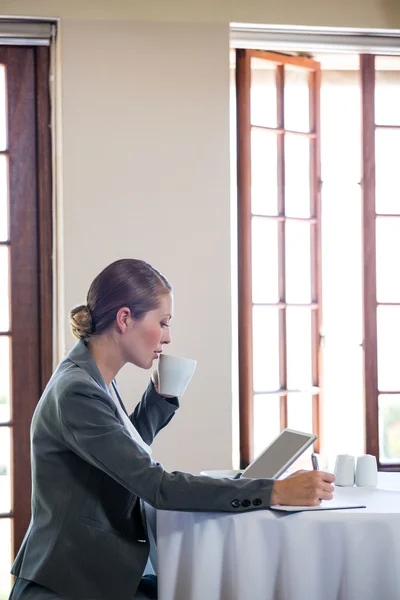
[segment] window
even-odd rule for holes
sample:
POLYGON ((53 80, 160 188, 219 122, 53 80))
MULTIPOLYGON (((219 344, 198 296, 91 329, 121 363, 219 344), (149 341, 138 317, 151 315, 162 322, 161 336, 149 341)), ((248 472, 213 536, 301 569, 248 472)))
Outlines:
POLYGON ((361 56, 361 67, 363 122, 363 175, 362 179, 364 244, 364 331, 367 451, 376 456, 381 470, 400 470, 400 380, 398 366, 398 334, 400 330, 400 286, 397 274, 399 267, 400 201, 400 181, 397 160, 400 148, 400 57, 361 56))
POLYGON ((52 370, 52 212, 49 89, 49 47, 35 47, 0 46, 0 571, 0 599, 7 598, 11 582, 9 571, 13 557, 20 546, 30 520, 31 483, 30 478, 30 422, 36 404, 52 370))
POLYGON ((376 455, 381 469, 397 469, 400 465, 397 430, 400 426, 400 382, 396 373, 396 332, 400 327, 400 296, 396 273, 400 218, 399 181, 395 165, 400 141, 400 58, 351 54, 342 72, 320 70, 319 60, 326 65, 333 56, 317 54, 314 59, 259 51, 237 50, 236 57, 237 119, 238 128, 239 328, 241 459, 243 467, 285 426, 318 432, 321 452, 330 444, 344 410, 361 424, 354 438, 365 437, 361 422, 365 412, 366 450, 376 455), (337 172, 330 166, 333 145, 340 154, 337 172), (339 327, 334 331, 334 312, 340 315, 339 327), (319 169, 320 141, 322 148, 322 177, 319 169), (322 74, 322 110, 320 111, 320 87, 322 74), (320 136, 319 112, 323 114, 320 136), (323 344, 327 332, 327 349, 323 344))
POLYGON ((238 183, 239 209, 239 328, 241 444, 242 467, 262 450, 266 443, 287 426, 319 433, 320 379, 320 232, 319 105, 320 68, 318 63, 310 59, 259 51, 237 50, 238 183), (297 101, 296 109, 290 99, 295 93, 297 101))

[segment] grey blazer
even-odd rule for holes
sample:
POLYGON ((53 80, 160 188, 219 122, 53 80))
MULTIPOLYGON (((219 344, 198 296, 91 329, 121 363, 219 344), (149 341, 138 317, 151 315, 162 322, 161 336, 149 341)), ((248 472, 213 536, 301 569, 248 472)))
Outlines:
MULTIPOLYGON (((12 569, 13 574, 40 584, 71 600, 128 600, 133 598, 147 562, 149 547, 146 523, 141 508, 140 498, 160 510, 211 511, 241 512, 269 507, 273 482, 269 480, 215 479, 179 472, 168 472, 151 458, 132 438, 120 419, 114 402, 91 354, 83 342, 78 342, 69 354, 57 367, 40 400, 33 417, 31 431, 32 489, 32 519, 12 569)), ((177 398, 168 400, 158 395, 151 383, 130 418, 146 443, 150 445, 156 434, 171 420, 178 405, 177 398)))

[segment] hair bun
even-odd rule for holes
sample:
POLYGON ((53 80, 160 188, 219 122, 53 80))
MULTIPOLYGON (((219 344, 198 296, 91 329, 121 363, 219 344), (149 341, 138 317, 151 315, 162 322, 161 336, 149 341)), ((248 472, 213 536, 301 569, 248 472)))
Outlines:
POLYGON ((89 309, 87 305, 81 305, 74 308, 70 311, 70 321, 72 332, 75 337, 79 339, 87 339, 91 334, 93 330, 93 326, 91 314, 89 309))

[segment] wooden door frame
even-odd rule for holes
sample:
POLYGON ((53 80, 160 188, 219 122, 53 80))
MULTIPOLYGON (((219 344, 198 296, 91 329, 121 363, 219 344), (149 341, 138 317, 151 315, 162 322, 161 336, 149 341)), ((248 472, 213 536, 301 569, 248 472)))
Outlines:
POLYGON ((52 371, 53 274, 52 269, 52 173, 49 84, 50 48, 43 46, 0 46, 0 62, 6 66, 8 146, 4 154, 8 155, 9 167, 9 192, 10 224, 9 241, 4 243, 10 247, 10 274, 11 320, 10 332, 0 332, 11 340, 11 421, 0 425, 12 428, 11 469, 12 487, 11 512, 0 516, 12 519, 13 556, 18 551, 30 522, 31 504, 30 424, 35 407, 52 371))

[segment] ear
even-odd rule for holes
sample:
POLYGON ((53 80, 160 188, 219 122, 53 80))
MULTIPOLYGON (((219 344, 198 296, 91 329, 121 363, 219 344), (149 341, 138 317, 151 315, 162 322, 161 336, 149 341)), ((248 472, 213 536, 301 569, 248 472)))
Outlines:
POLYGON ((118 330, 122 333, 126 333, 129 327, 133 321, 130 309, 127 307, 123 307, 118 310, 116 317, 116 322, 118 330))

